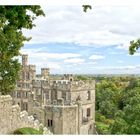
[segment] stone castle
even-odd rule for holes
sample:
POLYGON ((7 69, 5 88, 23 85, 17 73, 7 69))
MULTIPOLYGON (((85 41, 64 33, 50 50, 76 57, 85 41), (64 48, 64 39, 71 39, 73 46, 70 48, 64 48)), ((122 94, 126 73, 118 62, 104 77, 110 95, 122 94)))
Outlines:
POLYGON ((16 90, 12 93, 13 103, 14 105, 18 104, 23 112, 25 109, 29 115, 33 115, 34 120, 38 120, 45 126, 54 134, 95 134, 95 81, 75 81, 73 75, 65 75, 59 79, 54 80, 50 75, 50 68, 41 68, 41 74, 36 74, 36 65, 28 65, 28 55, 22 55, 22 68, 20 72, 20 78, 17 82, 16 90))

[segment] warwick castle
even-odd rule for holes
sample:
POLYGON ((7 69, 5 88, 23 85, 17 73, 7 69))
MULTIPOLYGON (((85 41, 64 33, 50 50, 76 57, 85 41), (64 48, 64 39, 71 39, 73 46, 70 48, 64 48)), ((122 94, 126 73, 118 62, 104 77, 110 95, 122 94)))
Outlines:
POLYGON ((17 82, 16 88, 14 92, 10 95, 4 96, 0 96, 0 127, 3 128, 0 132, 0 134, 7 134, 13 130, 17 128, 31 126, 34 128, 39 128, 42 124, 43 130, 47 129, 50 134, 74 134, 78 135, 79 134, 83 135, 94 134, 96 133, 95 128, 95 81, 79 81, 75 80, 73 75, 69 74, 65 74, 64 76, 57 78, 50 76, 50 68, 41 68, 41 74, 36 74, 36 65, 28 65, 28 55, 22 55, 22 67, 20 73, 20 78, 17 82))

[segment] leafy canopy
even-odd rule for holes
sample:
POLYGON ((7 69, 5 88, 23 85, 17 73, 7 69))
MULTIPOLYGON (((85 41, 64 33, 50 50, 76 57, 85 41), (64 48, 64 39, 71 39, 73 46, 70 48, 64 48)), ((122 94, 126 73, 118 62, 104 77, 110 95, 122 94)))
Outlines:
POLYGON ((87 12, 88 9, 92 9, 92 6, 90 5, 83 5, 82 8, 83 6, 83 11, 86 12, 87 12))
POLYGON ((132 56, 140 47, 140 39, 135 40, 137 41, 132 40, 130 43, 129 50, 129 52, 132 56))
POLYGON ((45 16, 44 12, 42 11, 40 6, 0 6, 0 93, 3 94, 1 95, 8 94, 14 90, 15 86, 17 80, 19 75, 20 65, 17 59, 14 58, 18 56, 19 56, 21 47, 24 45, 24 41, 28 41, 32 38, 27 38, 23 35, 22 30, 23 29, 31 29, 36 25, 34 24, 33 23, 33 19, 34 20, 39 16, 45 16))

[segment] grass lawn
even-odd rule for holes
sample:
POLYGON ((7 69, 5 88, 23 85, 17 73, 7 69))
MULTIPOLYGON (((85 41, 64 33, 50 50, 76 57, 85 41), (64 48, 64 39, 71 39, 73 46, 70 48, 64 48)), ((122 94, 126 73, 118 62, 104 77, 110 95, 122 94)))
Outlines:
POLYGON ((43 134, 42 131, 40 131, 30 127, 24 127, 26 128, 21 128, 14 131, 13 134, 18 135, 42 135, 43 134))

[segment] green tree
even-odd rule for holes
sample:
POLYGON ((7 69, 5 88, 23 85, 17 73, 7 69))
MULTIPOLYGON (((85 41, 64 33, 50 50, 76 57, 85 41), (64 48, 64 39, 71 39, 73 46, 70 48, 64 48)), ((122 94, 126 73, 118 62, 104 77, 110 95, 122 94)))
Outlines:
POLYGON ((98 110, 104 115, 108 118, 112 118, 116 112, 118 108, 121 97, 122 92, 121 88, 122 89, 121 85, 119 88, 118 83, 118 81, 113 81, 115 80, 111 78, 111 80, 103 80, 99 83, 96 86, 96 110, 98 110))
POLYGON ((42 11, 40 6, 0 6, 0 92, 2 95, 7 94, 9 94, 15 87, 16 81, 17 81, 20 68, 20 65, 17 59, 14 58, 18 56, 19 56, 21 47, 24 45, 24 41, 28 41, 32 38, 27 38, 23 35, 22 30, 23 29, 31 29, 36 25, 32 23, 37 17, 42 15, 45 16, 44 12, 42 11))
POLYGON ((129 52, 132 56, 140 47, 140 39, 135 40, 137 41, 132 40, 131 42, 130 40, 129 52))
POLYGON ((140 120, 139 122, 140 116, 140 90, 139 86, 140 84, 139 79, 135 79, 137 80, 130 81, 130 83, 126 89, 124 90, 123 99, 123 103, 124 105, 121 111, 118 111, 115 115, 115 119, 114 123, 110 125, 110 130, 112 134, 140 134, 140 120))

